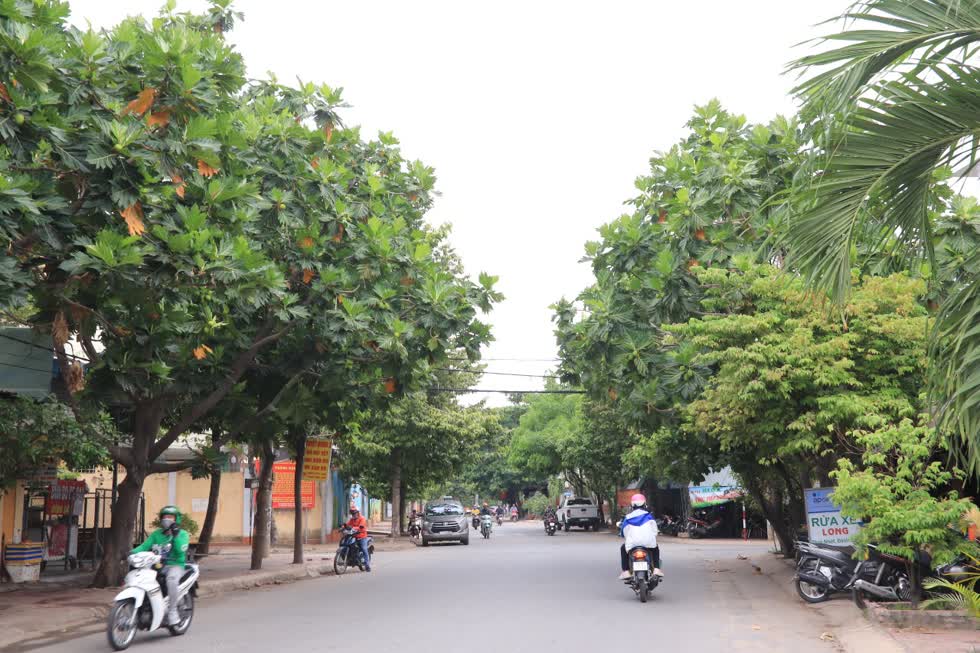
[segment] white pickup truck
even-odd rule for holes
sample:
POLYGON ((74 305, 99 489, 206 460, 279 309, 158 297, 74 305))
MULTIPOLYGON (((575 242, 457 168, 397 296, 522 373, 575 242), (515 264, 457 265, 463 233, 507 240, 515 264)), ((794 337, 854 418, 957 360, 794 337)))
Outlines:
POLYGON ((557 511, 557 519, 566 532, 573 526, 580 526, 587 530, 591 529, 597 531, 600 525, 597 505, 592 498, 564 496, 557 511))

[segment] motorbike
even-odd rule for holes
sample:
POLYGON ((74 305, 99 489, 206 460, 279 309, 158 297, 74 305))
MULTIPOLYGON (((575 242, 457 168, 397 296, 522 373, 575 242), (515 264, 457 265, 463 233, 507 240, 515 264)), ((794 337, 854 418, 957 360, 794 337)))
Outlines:
POLYGON ((409 534, 412 539, 416 539, 420 538, 422 531, 422 519, 421 515, 416 515, 411 518, 409 524, 409 534))
POLYGON ((797 571, 794 581, 798 595, 807 603, 818 603, 828 600, 832 594, 851 590, 855 581, 861 579, 870 580, 874 578, 877 567, 876 561, 862 564, 852 557, 853 548, 849 547, 836 548, 802 541, 797 541, 796 546, 798 556, 797 571))
POLYGON ((559 527, 558 521, 556 515, 551 515, 545 518, 544 527, 547 535, 552 536, 556 533, 559 527))
MULTIPOLYGON (((333 567, 336 574, 341 575, 345 573, 349 567, 357 566, 363 572, 366 568, 363 552, 355 536, 356 530, 345 526, 341 530, 341 538, 339 546, 334 557, 333 567)), ((373 538, 367 537, 369 554, 373 556, 374 552, 373 538)))
MULTIPOLYGON (((909 601, 912 595, 912 584, 908 574, 910 563, 905 558, 884 552, 876 546, 868 544, 868 559, 860 563, 862 571, 866 565, 877 565, 872 579, 862 577, 853 582, 852 597, 856 605, 862 609, 867 608, 867 600, 871 598, 890 601, 909 601)), ((969 573, 969 567, 965 557, 959 557, 952 562, 937 568, 931 566, 931 556, 923 552, 913 564, 917 565, 920 578, 932 577, 959 580, 969 573)))
POLYGON ((707 536, 719 532, 723 525, 721 517, 719 516, 709 522, 707 517, 703 511, 699 511, 696 515, 688 518, 686 526, 686 530, 691 538, 697 538, 707 536))
POLYGON ((126 575, 123 589, 116 596, 107 621, 107 638, 113 649, 119 651, 124 650, 131 645, 138 630, 152 631, 165 626, 173 636, 180 636, 187 632, 192 622, 200 572, 197 564, 187 563, 179 584, 179 597, 168 597, 163 562, 171 549, 168 545, 163 547, 153 547, 152 551, 136 553, 128 557, 130 571, 126 575), (181 620, 176 624, 164 624, 170 600, 178 600, 177 609, 181 620))
POLYGON ((480 526, 480 515, 478 514, 474 514, 472 518, 472 528, 475 530, 479 530, 480 526))
POLYGON ((628 552, 631 577, 622 581, 631 587, 642 603, 646 603, 650 592, 659 585, 660 578, 653 574, 653 561, 651 553, 643 547, 635 547, 628 552))
POLYGON ((496 522, 498 526, 501 526, 503 522, 502 516, 501 514, 497 514, 496 517, 496 522))
POLYGON ((480 519, 480 531, 485 539, 489 539, 492 529, 493 522, 493 518, 489 515, 483 515, 480 519))
POLYGON ((662 533, 674 536, 678 535, 682 527, 681 521, 669 515, 665 515, 658 520, 658 530, 662 533))

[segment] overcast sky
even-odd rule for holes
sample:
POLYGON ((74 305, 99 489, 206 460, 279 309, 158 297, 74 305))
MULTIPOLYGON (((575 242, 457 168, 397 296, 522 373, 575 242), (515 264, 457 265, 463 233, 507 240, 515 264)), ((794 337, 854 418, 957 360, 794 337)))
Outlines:
MULTIPOLYGON (((498 0, 492 3, 416 0, 326 2, 310 0, 241 0, 235 5, 246 17, 229 36, 243 54, 253 78, 271 71, 284 83, 298 78, 345 88, 345 123, 363 125, 365 135, 391 129, 401 140, 404 154, 436 167, 441 195, 429 217, 433 223, 453 223, 453 242, 471 273, 483 271, 500 276, 499 289, 508 297, 490 316, 496 340, 486 351, 489 371, 542 375, 553 366, 556 353, 549 305, 563 296, 571 298, 592 280, 588 265, 579 263, 585 241, 597 238, 595 229, 624 212, 623 201, 634 195, 633 179, 647 171, 649 155, 678 141, 694 106, 717 96, 726 108, 759 122, 795 109, 788 92, 794 79, 782 74, 785 63, 805 51, 792 46, 828 30, 814 24, 840 14, 853 0, 723 0, 578 2, 498 0)), ((107 27, 132 14, 156 15, 162 0, 72 0, 74 24, 107 27)), ((488 375, 479 383, 482 388, 532 389, 541 387, 540 379, 488 375)), ((205 2, 182 0, 178 10, 199 10, 205 2)))

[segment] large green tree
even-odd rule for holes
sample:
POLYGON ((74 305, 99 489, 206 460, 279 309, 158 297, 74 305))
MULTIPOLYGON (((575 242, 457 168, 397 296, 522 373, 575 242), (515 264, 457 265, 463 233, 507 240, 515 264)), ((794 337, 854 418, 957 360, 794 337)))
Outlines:
POLYGON ((390 134, 368 142, 339 122, 340 94, 326 87, 246 82, 244 62, 223 37, 235 18, 223 0, 203 15, 169 13, 151 22, 135 17, 106 32, 79 31, 66 25, 67 6, 52 1, 5 3, 0 21, 2 89, 0 237, 9 254, 0 270, 3 307, 29 300, 38 308, 30 323, 49 332, 75 394, 71 402, 108 402, 131 436, 111 454, 126 468, 99 582, 116 581, 117 560, 129 546, 140 489, 147 474, 173 469, 156 459, 186 431, 203 428, 208 415, 241 385, 247 372, 275 367, 277 352, 307 359, 309 365, 289 361, 292 377, 323 364, 322 374, 344 370, 341 380, 360 382, 344 392, 396 393, 428 378, 428 363, 437 362, 450 344, 474 358, 490 332, 475 316, 494 300, 489 276, 473 284, 432 252, 437 241, 423 224, 435 178, 430 168, 403 160, 390 134), (92 364, 84 390, 63 349, 70 334, 77 336, 92 364))
MULTIPOLYGON (((813 279, 843 298, 851 285, 855 242, 869 229, 882 235, 872 247, 900 256, 913 255, 935 260, 935 230, 930 193, 935 170, 948 166, 960 174, 975 174, 980 147, 980 75, 975 59, 980 38, 980 2, 976 0, 871 0, 855 4, 841 19, 843 30, 826 36, 829 47, 794 62, 793 68, 808 74, 797 90, 805 100, 804 115, 824 126, 815 132, 809 168, 786 239, 795 262, 813 279)), ((980 365, 980 286, 974 273, 951 279, 950 297, 942 306, 933 348, 935 401, 948 427, 962 435, 975 470, 980 464, 980 387, 977 382, 980 365)), ((970 269, 976 269, 979 254, 976 248, 966 253, 970 269)))

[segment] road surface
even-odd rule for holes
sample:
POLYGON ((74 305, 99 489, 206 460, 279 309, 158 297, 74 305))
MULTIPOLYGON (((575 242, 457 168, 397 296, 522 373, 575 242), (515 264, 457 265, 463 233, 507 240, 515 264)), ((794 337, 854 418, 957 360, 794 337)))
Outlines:
MULTIPOLYGON (((661 544, 666 580, 644 605, 615 577, 619 572, 618 538, 609 534, 577 531, 546 537, 539 521, 499 526, 489 540, 473 537, 469 546, 442 545, 376 555, 372 574, 353 571, 342 577, 328 577, 201 600, 192 627, 186 636, 173 638, 165 631, 139 634, 131 650, 149 653, 276 651, 335 651, 427 653, 434 651, 498 652, 682 650, 687 651, 763 651, 803 653, 837 651, 836 641, 823 641, 821 620, 762 575, 753 575, 748 562, 736 558, 739 554, 762 554, 766 544, 665 539, 661 544)), ((103 630, 92 629, 71 639, 31 648, 39 651, 80 653, 109 651, 103 630)))

